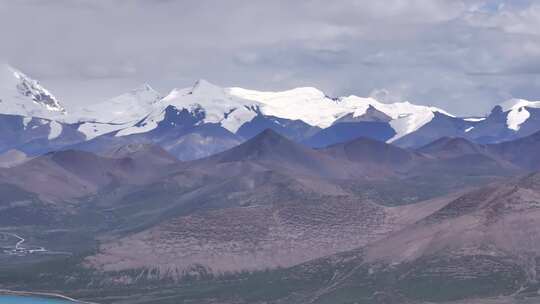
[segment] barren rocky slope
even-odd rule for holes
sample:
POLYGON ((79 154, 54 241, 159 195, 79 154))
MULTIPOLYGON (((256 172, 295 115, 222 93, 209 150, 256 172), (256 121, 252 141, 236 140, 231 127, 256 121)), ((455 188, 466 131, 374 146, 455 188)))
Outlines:
MULTIPOLYGON (((525 164, 499 153, 490 146, 478 146, 461 139, 444 139, 416 152, 368 139, 361 139, 316 150, 295 143, 272 131, 266 131, 239 146, 207 158, 189 162, 178 162, 161 148, 142 144, 114 147, 101 156, 86 152, 66 151, 47 154, 11 168, 2 169, 1 199, 3 231, 21 234, 31 243, 74 253, 71 257, 26 256, 22 267, 7 266, 0 269, 0 285, 11 288, 60 289, 72 295, 105 303, 315 303, 407 303, 438 302, 492 296, 530 295, 536 292, 537 228, 539 192, 539 174, 529 174, 525 164)), ((13 258, 0 255, 10 265, 19 265, 13 258)), ((531 137, 528 152, 535 151, 535 137, 531 137)))
MULTIPOLYGON (((168 213, 166 218, 148 229, 102 244, 97 255, 86 259, 89 266, 108 271, 117 271, 133 269, 154 269, 162 276, 180 277, 199 267, 213 273, 233 272, 291 266, 313 259, 364 246, 421 219, 425 214, 425 203, 407 207, 385 207, 354 191, 346 181, 354 180, 360 188, 362 180, 390 180, 399 184, 401 177, 443 171, 451 165, 437 165, 438 161, 424 155, 367 139, 363 139, 321 150, 313 150, 295 143, 268 129, 244 144, 209 158, 185 164, 177 176, 182 176, 188 172, 214 180, 182 196, 191 207, 189 212, 168 213)), ((502 165, 498 171, 507 173, 502 165)))

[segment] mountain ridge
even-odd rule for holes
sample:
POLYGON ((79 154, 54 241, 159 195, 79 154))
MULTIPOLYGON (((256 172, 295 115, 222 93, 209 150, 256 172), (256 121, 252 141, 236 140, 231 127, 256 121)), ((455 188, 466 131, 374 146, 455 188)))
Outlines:
MULTIPOLYGON (((227 149, 254 136, 266 128, 271 128, 297 141, 319 148, 348 141, 358 137, 370 137, 409 148, 418 148, 442 136, 463 137, 478 143, 486 144, 507 141, 526 136, 540 130, 540 102, 513 99, 494 107, 491 113, 483 118, 460 118, 435 107, 417 105, 406 102, 386 104, 369 97, 348 96, 333 98, 313 87, 304 87, 275 92, 250 90, 236 87, 220 87, 202 79, 189 88, 173 89, 165 97, 146 84, 122 95, 68 112, 54 96, 36 81, 9 66, 3 66, 1 75, 8 79, 0 89, 0 112, 10 117, 14 115, 22 116, 24 121, 38 118, 47 120, 48 134, 41 132, 38 141, 33 141, 30 149, 13 140, 0 150, 19 149, 34 155, 50 151, 53 146, 70 145, 104 137, 103 142, 122 144, 140 141, 158 143, 184 161, 207 156, 227 149), (57 140, 54 145, 47 144, 47 140, 55 139, 63 130, 71 130, 69 140, 57 140), (183 113, 181 120, 170 121, 170 112, 183 113), (195 149, 182 148, 181 142, 190 142, 195 149)), ((29 131, 18 125, 18 137, 25 137, 29 131)))

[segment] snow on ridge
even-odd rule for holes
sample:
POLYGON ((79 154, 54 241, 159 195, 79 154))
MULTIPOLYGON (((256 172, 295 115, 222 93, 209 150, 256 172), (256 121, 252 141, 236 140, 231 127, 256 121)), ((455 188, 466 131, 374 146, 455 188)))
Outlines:
MULTIPOLYGON (((89 139, 114 131, 120 136, 149 131, 156 127, 164 118, 166 107, 170 105, 180 110, 185 109, 192 112, 202 110, 204 114, 203 123, 217 123, 234 134, 245 123, 250 121, 260 113, 266 115, 295 120, 301 120, 311 125, 323 128, 331 126, 337 119, 352 113, 355 118, 366 113, 367 109, 371 106, 392 118, 390 125, 397 133, 392 141, 416 130, 432 120, 436 112, 450 116, 454 116, 436 107, 416 105, 406 102, 388 104, 382 103, 371 97, 350 96, 337 98, 330 98, 321 91, 312 87, 302 87, 276 92, 250 90, 237 87, 223 88, 202 79, 197 81, 192 87, 181 89, 174 89, 164 98, 147 84, 111 99, 84 107, 68 115, 58 116, 58 113, 65 113, 64 109, 52 94, 35 81, 15 69, 9 68, 0 73, 0 98, 6 98, 2 94, 6 85, 16 87, 18 83, 24 83, 28 93, 11 98, 14 102, 1 113, 48 118, 67 123, 81 122, 79 129, 89 139), (4 81, 6 71, 10 71, 9 82, 4 81), (30 104, 28 98, 35 99, 30 104)), ((53 130, 58 130, 57 126, 52 126, 50 136, 56 136, 53 130)), ((17 88, 7 92, 13 93, 17 88)))
POLYGON ((60 104, 54 95, 52 94, 46 89, 37 81, 29 77, 20 71, 10 66, 7 67, 20 82, 18 88, 22 94, 31 94, 25 96, 31 96, 35 102, 45 106, 48 110, 52 111, 65 112, 65 110, 60 104))
POLYGON ((218 123, 223 127, 234 133, 245 123, 250 121, 260 113, 271 116, 294 120, 301 120, 311 125, 323 128, 329 127, 339 118, 352 113, 354 117, 360 116, 366 113, 367 109, 371 106, 393 118, 389 125, 397 132, 391 141, 395 140, 416 130, 432 120, 437 112, 451 117, 455 117, 444 110, 434 107, 417 105, 406 102, 388 104, 382 103, 370 97, 349 96, 335 99, 329 97, 319 90, 311 87, 302 87, 278 92, 250 90, 237 87, 226 88, 220 87, 203 80, 198 80, 192 88, 174 89, 160 101, 160 106, 144 119, 144 123, 120 131, 117 135, 121 136, 149 131, 156 127, 164 118, 166 106, 171 105, 178 109, 185 109, 189 111, 202 110, 205 114, 203 122, 208 123, 218 123))
POLYGON ((390 122, 391 127, 395 130, 396 135, 387 142, 392 142, 406 135, 415 131, 432 120, 435 116, 436 112, 443 114, 450 117, 454 117, 455 116, 437 107, 427 106, 413 104, 407 101, 403 102, 389 103, 382 103, 371 97, 364 98, 352 95, 342 99, 357 108, 353 115, 354 116, 359 116, 364 115, 370 105, 392 118, 390 122))
MULTIPOLYGON (((301 87, 283 91, 260 91, 234 87, 224 88, 213 84, 203 79, 197 81, 192 87, 181 89, 173 89, 165 98, 146 83, 135 89, 106 101, 87 106, 68 115, 64 108, 54 95, 39 83, 22 72, 6 64, 0 64, 0 113, 25 116, 23 122, 26 127, 31 117, 47 119, 50 123, 50 138, 56 138, 61 133, 62 123, 81 123, 79 130, 90 139, 116 130, 119 136, 150 131, 164 118, 166 106, 172 105, 180 110, 185 109, 192 112, 203 111, 204 117, 201 123, 216 123, 235 134, 243 124, 250 121, 260 113, 266 115, 295 120, 301 120, 311 125, 323 128, 331 126, 337 119, 350 114, 354 117, 364 115, 370 106, 392 118, 390 125, 397 133, 389 142, 415 131, 431 121, 439 113, 452 117, 453 115, 437 107, 425 106, 402 102, 387 104, 370 97, 349 96, 337 98, 331 98, 315 87, 301 87), (144 120, 144 124, 137 124, 144 120)), ((516 131, 531 117, 530 108, 540 108, 540 102, 514 98, 499 104, 506 117, 506 123, 509 129, 516 131)), ((486 117, 466 117, 463 121, 474 122, 484 121, 486 117)))
POLYGON ((530 115, 529 111, 527 111, 527 108, 540 108, 540 101, 530 101, 522 99, 510 99, 500 104, 503 112, 508 112, 507 117, 507 125, 509 129, 516 131, 520 129, 521 125, 529 119, 530 115))
POLYGON ((104 134, 130 127, 139 121, 150 113, 162 99, 161 94, 153 89, 149 84, 145 83, 144 84, 128 92, 101 102, 87 106, 77 111, 70 117, 71 121, 83 122, 78 129, 80 132, 84 133, 87 139, 91 139, 104 134))
POLYGON ((6 64, 0 64, 0 101, 0 113, 5 114, 27 116, 34 117, 49 118, 59 117, 66 114, 64 107, 59 102, 53 94, 46 89, 37 81, 18 70, 6 64))
POLYGON ((455 117, 440 108, 412 104, 408 102, 404 102, 389 104, 382 103, 371 97, 360 97, 353 95, 336 99, 330 98, 316 88, 300 88, 279 92, 263 92, 238 88, 230 88, 229 92, 236 96, 248 99, 257 100, 264 104, 260 111, 264 114, 291 119, 299 119, 309 124, 323 128, 329 127, 335 120, 353 112, 353 117, 357 117, 366 113, 370 105, 394 119, 389 123, 396 133, 390 142, 416 130, 433 119, 435 111, 448 116, 455 117))
POLYGON ((78 115, 80 120, 87 121, 91 121, 103 123, 120 124, 124 124, 138 120, 153 110, 153 106, 161 100, 161 95, 147 84, 143 84, 142 86, 120 95, 104 101, 84 107, 75 115, 78 115))
POLYGON ((257 116, 261 103, 255 101, 245 100, 229 94, 227 89, 215 85, 203 79, 199 79, 191 88, 178 89, 174 89, 160 101, 159 107, 155 107, 153 111, 146 117, 142 123, 125 129, 118 132, 117 136, 122 136, 150 131, 155 128, 165 117, 165 109, 169 106, 173 106, 179 110, 185 109, 191 112, 199 111, 200 110, 204 111, 203 123, 218 123, 226 129, 234 133, 245 123, 250 121, 257 116))
POLYGON ((228 93, 232 95, 240 98, 259 102, 261 106, 260 110, 262 114, 293 120, 301 120, 311 125, 323 128, 329 127, 337 119, 351 112, 352 111, 337 101, 328 97, 321 91, 315 88, 309 87, 302 87, 284 91, 275 92, 251 90, 235 87, 227 89, 228 93))
POLYGON ((62 132, 62 125, 56 121, 50 121, 49 124, 50 132, 49 130, 48 139, 50 140, 54 139, 60 136, 62 132))
POLYGON ((505 101, 499 104, 499 106, 501 106, 503 112, 511 111, 512 110, 516 110, 523 107, 540 108, 540 101, 529 101, 529 100, 513 98, 505 101))
POLYGON ((257 114, 256 110, 262 105, 259 102, 246 100, 229 94, 227 89, 212 84, 204 80, 198 80, 190 90, 186 89, 182 90, 174 90, 167 96, 163 100, 165 104, 174 106, 178 109, 186 108, 191 109, 199 107, 203 109, 205 113, 204 123, 219 123, 225 128, 234 133, 245 123, 251 121, 257 114))
POLYGON ((466 117, 468 118, 463 118, 464 121, 473 122, 478 122, 483 121, 487 118, 485 117, 466 117))

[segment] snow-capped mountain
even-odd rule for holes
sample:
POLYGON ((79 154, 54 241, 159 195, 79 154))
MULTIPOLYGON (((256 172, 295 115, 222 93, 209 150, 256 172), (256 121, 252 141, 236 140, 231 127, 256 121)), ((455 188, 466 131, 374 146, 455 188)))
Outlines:
POLYGON ((464 136, 476 142, 483 143, 494 143, 511 140, 523 137, 528 136, 540 130, 540 102, 536 101, 531 101, 520 99, 511 99, 500 104, 494 107, 491 112, 486 118, 479 121, 469 128, 464 136))
POLYGON ((468 132, 473 129, 477 124, 479 120, 473 119, 474 120, 453 117, 439 113, 435 113, 435 116, 430 121, 414 131, 409 133, 393 142, 395 144, 402 147, 415 148, 426 145, 442 137, 468 137, 468 132))
POLYGON ((67 117, 65 109, 53 94, 46 89, 37 81, 11 66, 3 64, 0 68, 0 128, 2 132, 0 136, 0 152, 16 149, 29 154, 39 154, 84 140, 84 136, 77 130, 78 125, 71 124, 62 122, 67 117))
POLYGON ((241 126, 249 122, 259 115, 275 117, 290 120, 300 120, 314 127, 325 128, 329 127, 341 118, 348 115, 354 118, 364 116, 369 108, 374 108, 390 117, 389 125, 396 131, 390 142, 416 130, 433 119, 435 112, 454 117, 440 108, 416 105, 406 102, 390 104, 384 104, 372 98, 365 98, 354 96, 331 98, 315 88, 305 87, 279 92, 266 92, 250 90, 235 87, 231 88, 223 88, 200 79, 192 88, 180 89, 175 89, 160 102, 159 106, 138 125, 120 131, 117 136, 123 136, 136 133, 146 132, 156 127, 158 122, 163 120, 165 108, 170 105, 178 109, 186 109, 192 113, 198 112, 205 113, 201 123, 213 123, 218 124, 233 133, 237 133, 241 126))
POLYGON ((42 154, 53 150, 62 148, 68 145, 77 143, 85 140, 85 136, 77 130, 79 124, 69 124, 49 119, 16 115, 0 114, 0 128, 2 132, 0 136, 0 153, 13 149, 19 150, 30 155, 42 154))
POLYGON ((37 81, 29 77, 20 71, 6 64, 0 64, 0 113, 4 114, 25 116, 28 117, 53 118, 58 117, 65 113, 65 109, 59 102, 54 95, 47 90, 37 81))
POLYGON ((363 137, 389 142, 405 147, 419 147, 444 136, 465 138, 481 143, 493 143, 530 135, 540 129, 540 101, 529 101, 521 99, 512 99, 498 106, 486 117, 459 118, 439 108, 413 104, 408 102, 384 103, 370 97, 349 96, 332 98, 316 88, 304 87, 275 92, 250 90, 237 87, 221 87, 200 79, 191 87, 173 90, 164 97, 147 84, 116 97, 67 112, 54 95, 40 84, 23 73, 7 65, 1 65, 0 70, 0 123, 3 127, 4 139, 0 139, 0 152, 15 148, 28 153, 40 153, 66 145, 79 145, 88 140, 93 150, 120 143, 151 142, 159 144, 183 159, 197 158, 221 151, 248 139, 267 129, 271 129, 289 138, 313 147, 322 147, 363 137))
POLYGON ((244 88, 232 87, 224 90, 229 94, 236 97, 260 103, 259 104, 260 112, 265 115, 278 117, 293 120, 302 120, 308 124, 322 128, 329 127, 337 119, 351 110, 345 108, 337 99, 333 99, 327 96, 322 92, 315 88, 309 87, 304 87, 278 92, 267 92, 243 89, 244 88))
POLYGON ((198 80, 192 88, 178 89, 174 89, 155 106, 153 111, 143 118, 145 119, 132 127, 121 130, 117 135, 122 136, 139 133, 147 132, 157 127, 159 122, 164 121, 167 107, 173 107, 180 111, 184 109, 196 116, 199 114, 202 115, 200 123, 209 123, 218 124, 234 134, 244 123, 251 121, 257 115, 260 103, 235 97, 228 93, 226 89, 214 85, 204 80, 198 80))
POLYGON ((87 139, 91 139, 101 135, 127 128, 132 126, 150 114, 157 108, 159 108, 158 104, 162 98, 161 94, 145 83, 141 86, 128 92, 113 98, 94 104, 86 106, 70 115, 71 120, 81 122, 79 130, 86 135, 87 139))
POLYGON ((455 118, 439 115, 417 130, 395 141, 396 144, 407 147, 418 147, 429 143, 443 136, 450 137, 463 137, 478 143, 482 143, 486 144, 512 140, 530 135, 540 130, 540 102, 520 99, 511 99, 500 104, 494 107, 490 113, 485 117, 455 118))
POLYGON ((315 88, 306 87, 280 92, 263 92, 238 88, 228 88, 229 93, 235 96, 251 100, 262 102, 261 113, 268 115, 295 120, 301 120, 311 125, 326 128, 344 116, 349 115, 355 118, 366 114, 369 108, 373 108, 391 117, 390 124, 396 133, 390 142, 416 130, 431 120, 436 112, 452 116, 440 108, 416 105, 406 102, 388 104, 382 103, 372 98, 365 98, 352 95, 347 97, 331 98, 315 88))
POLYGON ((1 107, 1 112, 7 114, 15 114, 27 117, 42 117, 55 119, 63 123, 79 123, 78 131, 84 134, 88 140, 112 132, 117 136, 123 136, 148 132, 156 128, 165 117, 167 107, 172 107, 180 111, 184 109, 195 116, 202 115, 202 120, 198 124, 217 124, 235 135, 242 128, 241 133, 248 134, 257 133, 258 129, 250 131, 248 127, 259 126, 281 128, 285 125, 291 125, 290 121, 302 121, 294 124, 296 128, 301 128, 306 135, 299 134, 294 138, 301 140, 311 135, 318 129, 328 128, 346 116, 355 119, 366 115, 368 109, 373 108, 390 118, 389 125, 396 132, 388 140, 393 141, 416 130, 433 119, 435 113, 453 116, 440 109, 406 103, 384 104, 372 98, 365 98, 354 96, 331 98, 316 88, 306 87, 278 92, 267 92, 251 90, 236 87, 225 88, 214 85, 204 80, 198 80, 192 88, 174 89, 164 98, 147 84, 117 97, 78 109, 66 116, 64 109, 53 95, 34 80, 13 68, 6 66, 2 69, 2 96, 9 96, 1 107), (257 123, 249 124, 258 116, 257 123))
POLYGON ((500 105, 503 112, 507 113, 506 118, 506 123, 509 129, 516 131, 520 130, 522 124, 524 124, 531 116, 530 111, 536 109, 540 109, 540 101, 530 101, 522 99, 510 99, 500 105))
POLYGON ((108 100, 86 106, 81 109, 76 114, 81 121, 96 121, 104 123, 119 124, 126 124, 132 122, 137 122, 140 118, 145 116, 153 110, 154 105, 160 101, 162 96, 148 84, 143 85, 128 92, 108 100))

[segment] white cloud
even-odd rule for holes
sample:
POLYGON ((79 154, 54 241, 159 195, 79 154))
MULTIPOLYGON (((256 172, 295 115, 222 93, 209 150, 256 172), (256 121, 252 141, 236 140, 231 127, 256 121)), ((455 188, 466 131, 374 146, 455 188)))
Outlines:
POLYGON ((488 111, 490 106, 510 96, 540 99, 540 23, 540 7, 521 0, 504 1, 414 0, 365 1, 347 0, 330 3, 322 0, 304 1, 272 0, 239 1, 152 1, 58 0, 44 1, 34 0, 18 1, 0 0, 0 57, 51 85, 57 96, 73 102, 90 102, 124 92, 146 80, 163 92, 177 86, 187 86, 200 77, 222 84, 274 90, 303 85, 316 86, 333 95, 351 94, 368 95, 376 90, 388 91, 387 98, 436 105, 457 113, 482 113, 488 111))
POLYGON ((507 6, 501 4, 494 12, 476 11, 471 12, 465 19, 473 26, 476 26, 495 29, 514 34, 523 34, 540 35, 540 4, 533 4, 524 8, 518 8, 507 6))

